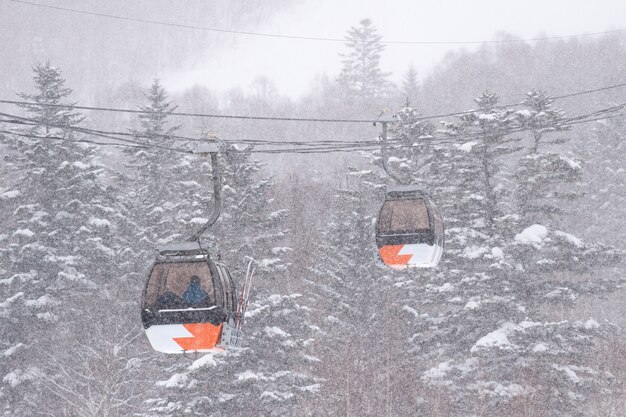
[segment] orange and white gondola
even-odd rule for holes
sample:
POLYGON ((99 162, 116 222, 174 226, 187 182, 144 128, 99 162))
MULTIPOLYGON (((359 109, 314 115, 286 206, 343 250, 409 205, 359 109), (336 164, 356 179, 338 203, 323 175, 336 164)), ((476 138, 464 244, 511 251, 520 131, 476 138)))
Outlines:
POLYGON ((167 353, 203 352, 219 351, 231 346, 238 346, 241 339, 239 324, 241 317, 237 315, 237 307, 235 299, 235 287, 229 271, 224 265, 211 259, 208 252, 195 242, 186 242, 159 247, 157 258, 152 268, 143 293, 141 317, 149 342, 156 351, 167 353))
POLYGON ((439 262, 442 256, 445 242, 443 219, 437 207, 427 194, 414 185, 390 187, 386 193, 384 202, 380 210, 376 225, 376 242, 380 259, 385 265, 397 269, 420 267, 435 267, 439 262))

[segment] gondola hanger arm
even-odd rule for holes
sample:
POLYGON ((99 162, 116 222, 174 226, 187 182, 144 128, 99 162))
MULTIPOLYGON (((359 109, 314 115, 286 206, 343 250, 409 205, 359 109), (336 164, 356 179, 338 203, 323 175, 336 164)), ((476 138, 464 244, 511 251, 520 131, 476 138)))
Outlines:
POLYGON ((387 174, 391 178, 395 181, 400 185, 406 185, 406 182, 404 181, 389 170, 387 158, 387 144, 388 128, 388 124, 396 121, 395 116, 387 114, 386 115, 384 110, 377 119, 378 120, 373 123, 375 127, 379 122, 382 127, 382 133, 378 136, 381 141, 381 161, 383 169, 387 174))
POLYGON ((198 241, 204 232, 205 233, 218 219, 221 212, 221 173, 218 161, 218 153, 222 151, 224 142, 212 135, 209 136, 210 141, 200 143, 193 152, 198 155, 203 156, 209 155, 211 160, 211 175, 213 187, 213 207, 210 215, 206 223, 199 228, 190 238, 189 241, 198 241))

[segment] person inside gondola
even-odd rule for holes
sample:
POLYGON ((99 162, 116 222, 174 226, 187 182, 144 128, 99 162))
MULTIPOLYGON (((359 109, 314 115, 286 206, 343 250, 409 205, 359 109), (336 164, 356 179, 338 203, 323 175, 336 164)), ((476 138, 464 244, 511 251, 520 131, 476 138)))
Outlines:
POLYGON ((155 310, 161 310, 174 309, 181 308, 183 303, 181 297, 180 297, 171 291, 165 291, 157 297, 155 305, 155 310))
POLYGON ((182 297, 183 301, 189 306, 195 306, 202 305, 206 303, 208 299, 208 294, 202 287, 200 283, 200 278, 195 275, 190 278, 190 281, 182 297))

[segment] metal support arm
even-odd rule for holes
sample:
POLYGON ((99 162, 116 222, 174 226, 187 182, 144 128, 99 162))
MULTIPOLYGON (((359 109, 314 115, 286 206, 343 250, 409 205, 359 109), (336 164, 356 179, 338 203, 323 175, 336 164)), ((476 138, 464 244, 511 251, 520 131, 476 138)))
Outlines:
POLYGON ((380 121, 382 128, 382 133, 379 137, 382 143, 381 152, 381 158, 382 166, 387 175, 399 184, 403 186, 405 182, 399 177, 394 174, 388 169, 387 160, 387 143, 388 121, 380 121))
POLYGON ((213 189, 213 209, 209 218, 205 224, 194 234, 191 236, 190 241, 198 241, 204 232, 205 233, 219 218, 221 210, 221 174, 218 163, 217 152, 210 152, 213 189))

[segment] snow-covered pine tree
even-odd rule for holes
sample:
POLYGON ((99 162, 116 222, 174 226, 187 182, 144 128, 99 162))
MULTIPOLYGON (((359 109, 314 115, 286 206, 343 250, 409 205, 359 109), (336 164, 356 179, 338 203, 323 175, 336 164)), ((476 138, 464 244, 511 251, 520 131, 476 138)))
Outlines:
POLYGON ((205 234, 207 241, 214 242, 224 258, 238 275, 245 273, 246 257, 255 259, 259 268, 258 272, 264 279, 267 272, 269 280, 275 271, 285 270, 287 261, 283 256, 292 250, 285 246, 287 239, 287 231, 285 225, 287 210, 275 207, 273 194, 274 180, 269 176, 261 176, 264 163, 252 157, 252 147, 243 147, 229 146, 220 156, 220 166, 222 173, 222 213, 219 221, 205 234))
POLYGON ((341 54, 343 67, 338 78, 339 84, 343 86, 352 98, 363 103, 380 98, 388 91, 389 85, 387 78, 389 74, 382 71, 380 67, 380 59, 385 47, 381 42, 382 36, 377 31, 371 20, 364 19, 359 22, 359 26, 350 28, 346 37, 347 53, 341 54))
POLYGON ((160 416, 174 416, 181 415, 222 417, 235 415, 245 417, 262 416, 282 416, 293 415, 293 409, 302 409, 304 415, 314 415, 307 412, 319 390, 319 381, 310 375, 310 366, 317 358, 308 354, 312 340, 308 335, 312 333, 309 327, 309 308, 300 304, 302 295, 295 293, 287 295, 276 294, 256 296, 248 311, 245 328, 246 346, 243 350, 216 354, 206 354, 195 356, 193 362, 177 360, 163 380, 156 382, 159 395, 146 401, 146 412, 141 415, 160 416))
MULTIPOLYGON (((421 184, 425 191, 431 188, 433 181, 432 176, 433 160, 436 156, 436 143, 434 139, 435 128, 431 122, 421 119, 421 114, 411 107, 404 107, 395 116, 395 121, 388 128, 388 140, 395 143, 384 147, 385 155, 380 154, 380 158, 385 157, 385 163, 389 170, 391 175, 404 184, 421 184)), ((381 160, 375 159, 370 162, 381 167, 381 160)), ((372 156, 377 156, 379 152, 375 152, 372 156)))
MULTIPOLYGON (((528 153, 520 159, 515 177, 517 188, 515 194, 517 205, 517 213, 520 217, 519 223, 524 229, 537 224, 549 226, 552 230, 552 237, 546 241, 541 237, 542 249, 539 253, 532 245, 522 244, 518 245, 519 255, 524 261, 524 268, 535 271, 550 272, 582 271, 597 266, 608 265, 616 260, 616 251, 599 244, 586 244, 574 236, 555 229, 566 222, 562 220, 565 214, 578 214, 579 203, 581 199, 582 161, 565 155, 562 147, 557 146, 567 143, 570 139, 562 135, 567 129, 564 111, 552 107, 554 100, 543 91, 531 90, 521 104, 526 107, 516 112, 521 127, 530 133, 532 142, 528 153)), ((515 237, 518 243, 527 243, 528 236, 521 234, 515 237)), ((541 228, 535 227, 536 231, 545 232, 541 228)))
MULTIPOLYGON (((12 138, 7 190, 2 193, 2 215, 10 220, 0 240, 2 267, 0 282, 2 350, 4 358, 0 365, 2 415, 29 416, 44 411, 54 415, 77 414, 89 415, 88 409, 101 399, 109 387, 94 389, 101 381, 95 377, 80 389, 91 389, 93 403, 70 403, 70 396, 61 387, 70 387, 76 382, 70 374, 77 360, 73 354, 84 348, 87 353, 86 363, 93 365, 91 353, 118 342, 109 330, 111 311, 127 315, 128 276, 124 269, 132 257, 127 253, 128 242, 123 240, 130 227, 106 180, 107 171, 98 160, 94 146, 75 142, 81 138, 69 130, 83 116, 72 111, 72 104, 65 101, 70 90, 61 87, 64 83, 59 70, 48 65, 35 67, 34 74, 37 93, 23 96, 48 98, 68 107, 58 113, 47 113, 43 107, 33 106, 26 109, 45 127, 48 122, 47 133, 34 126, 32 135, 21 131, 12 138), (53 139, 62 134, 70 141, 53 139), (96 335, 105 335, 106 340, 99 339, 96 335)), ((136 386, 118 387, 116 400, 128 400, 124 395, 136 386)), ((119 366, 123 368, 130 363, 119 358, 119 366)), ((130 327, 124 326, 119 330, 128 331, 130 327)))
POLYGON ((138 115, 141 129, 135 132, 148 140, 155 141, 168 139, 180 129, 180 125, 170 125, 171 113, 175 112, 177 108, 172 102, 168 100, 168 95, 165 89, 161 84, 159 79, 155 78, 152 83, 148 94, 144 95, 149 104, 139 106, 139 110, 143 112, 138 115))
MULTIPOLYGON (((316 358, 306 354, 313 330, 309 326, 310 309, 301 302, 302 295, 291 290, 295 287, 283 281, 291 279, 288 269, 290 248, 286 247, 285 210, 273 206, 273 181, 271 177, 260 177, 263 164, 252 157, 251 148, 239 148, 231 146, 218 155, 222 176, 222 213, 219 220, 202 238, 203 245, 212 248, 213 253, 229 266, 238 285, 242 283, 248 259, 253 258, 257 271, 252 286, 252 299, 245 327, 245 348, 240 352, 201 356, 193 363, 182 363, 176 358, 160 358, 163 369, 154 371, 160 376, 151 399, 146 401, 149 411, 144 415, 177 415, 184 412, 194 415, 228 416, 289 415, 299 404, 306 407, 310 398, 316 396, 320 386, 309 370, 316 358)), ((208 210, 208 205, 193 207, 194 223, 201 223, 208 210)))
POLYGON ((400 91, 401 93, 401 98, 405 106, 415 108, 419 103, 420 83, 418 79, 418 75, 416 70, 413 64, 411 64, 405 73, 402 82, 400 91))
POLYGON ((520 160, 519 169, 516 173, 516 181, 519 185, 516 195, 518 202, 518 213, 528 225, 548 217, 562 214, 563 198, 567 198, 570 202, 576 195, 572 193, 559 193, 562 183, 569 183, 571 189, 581 178, 582 167, 580 162, 563 156, 555 152, 540 152, 538 148, 567 142, 566 138, 560 137, 556 140, 552 139, 550 133, 567 131, 564 112, 551 106, 555 100, 542 91, 533 90, 528 93, 522 104, 525 108, 517 111, 520 127, 528 131, 532 136, 532 144, 527 155, 520 160))
POLYGON ((404 273, 396 273, 378 265, 374 239, 374 222, 383 197, 384 184, 392 182, 380 168, 380 152, 364 155, 375 165, 374 169, 350 168, 347 177, 347 184, 341 189, 335 191, 335 203, 328 208, 327 221, 322 231, 319 248, 314 254, 316 262, 306 277, 310 287, 307 293, 311 303, 316 306, 316 324, 321 331, 316 337, 315 347, 319 358, 316 369, 322 381, 322 400, 317 406, 316 415, 393 415, 406 408, 399 401, 404 395, 415 397, 411 387, 411 358, 407 356, 402 336, 401 315, 396 307, 396 291, 406 283, 408 276, 404 273))
MULTIPOLYGON (((391 311, 396 318, 394 330, 405 336, 406 345, 396 344, 390 350, 397 372, 383 384, 375 378, 377 391, 386 390, 395 410, 426 415, 500 415, 504 412, 523 415, 524 410, 540 415, 541 410, 550 410, 551 415, 568 415, 580 409, 582 399, 614 387, 607 371, 588 366, 595 344, 610 335, 614 328, 589 320, 555 320, 553 302, 577 298, 589 289, 593 292, 615 290, 616 282, 594 282, 580 275, 580 282, 567 284, 552 270, 542 270, 547 274, 538 274, 537 266, 582 260, 586 254, 614 258, 614 250, 596 245, 588 245, 568 234, 539 227, 526 230, 516 210, 513 175, 519 150, 520 131, 519 116, 513 110, 499 109, 495 95, 485 93, 478 101, 478 110, 462 117, 460 123, 444 123, 443 128, 457 144, 433 141, 430 148, 424 146, 420 155, 410 156, 410 151, 395 148, 389 164, 409 182, 426 177, 447 224, 447 245, 444 259, 436 271, 410 271, 405 274, 388 273, 387 285, 393 281, 392 306, 379 311, 391 311), (411 178, 414 168, 422 169, 411 178), (531 257, 527 250, 537 251, 531 257)), ((336 382, 329 392, 329 406, 334 410, 370 410, 360 382, 347 379, 349 366, 342 368, 345 378, 320 366, 322 377, 336 382), (344 388, 351 383, 357 384, 352 390, 344 388), (364 394, 350 396, 349 391, 364 394)), ((353 237, 364 214, 345 202, 342 209, 354 215, 344 219, 345 229, 334 235, 332 222, 326 239, 334 248, 349 241, 353 256, 368 240, 353 237)), ((428 138, 420 127, 411 138, 412 119, 403 110, 391 132, 409 143, 425 144, 428 138)), ((333 266, 328 253, 323 259, 332 267, 316 275, 340 279, 342 285, 361 276, 350 271, 354 265, 344 258, 339 263, 348 265, 343 269, 333 266)), ((335 314, 344 334, 366 334, 372 323, 351 312, 358 319, 353 321, 348 314, 335 314)), ((325 285, 328 294, 345 294, 339 285, 325 285)), ((364 187, 379 181, 362 173, 364 187)), ((384 361, 385 355, 373 350, 372 361, 384 361)), ((355 305, 376 305, 375 301, 358 300, 355 305)), ((348 306, 352 292, 340 299, 348 306)), ((380 332, 375 340, 382 341, 380 332)))
POLYGON ((61 127, 71 127, 77 125, 84 119, 83 115, 73 110, 72 107, 75 103, 66 101, 72 93, 72 89, 65 87, 65 81, 59 68, 52 66, 47 62, 44 64, 37 64, 33 69, 36 92, 33 94, 19 92, 18 96, 30 103, 38 103, 36 104, 21 104, 20 107, 24 108, 29 114, 32 119, 36 120, 39 124, 28 130, 33 134, 50 134, 53 129, 55 133, 60 133, 64 136, 71 134, 71 130, 64 129, 61 127), (68 106, 66 107, 56 107, 58 106, 68 106))
POLYGON ((614 219, 619 218, 626 203, 626 194, 623 185, 626 174, 626 162, 622 155, 626 145, 626 121, 620 117, 612 116, 606 119, 598 121, 585 131, 586 140, 575 143, 575 152, 585 160, 585 172, 583 190, 586 197, 583 201, 578 213, 582 220, 571 225, 591 235, 607 239, 612 243, 618 245, 623 241, 624 229, 622 223, 616 224, 614 219))
POLYGON ((191 213, 194 209, 194 205, 200 205, 210 188, 209 165, 194 155, 186 155, 167 148, 175 148, 177 144, 174 135, 181 126, 172 124, 171 115, 177 108, 169 101, 167 93, 158 79, 154 79, 148 93, 144 95, 148 103, 138 107, 142 113, 138 116, 140 128, 133 131, 139 141, 149 146, 143 149, 129 148, 124 151, 129 155, 129 166, 132 170, 125 180, 128 191, 128 207, 136 216, 135 222, 141 227, 142 231, 138 239, 152 246, 176 240, 186 239, 185 234, 191 231, 191 213))
POLYGON ((486 94, 478 100, 479 110, 463 117, 460 125, 444 124, 444 129, 458 136, 465 136, 464 142, 452 147, 437 164, 437 171, 446 174, 438 193, 447 223, 447 248, 441 268, 425 282, 415 281, 403 289, 418 296, 406 299, 405 311, 414 328, 409 334, 419 372, 418 401, 414 406, 416 410, 432 415, 500 415, 504 412, 515 415, 541 415, 542 410, 550 410, 547 415, 580 415, 581 401, 593 392, 611 387, 610 376, 587 366, 594 344, 612 331, 611 326, 600 325, 593 320, 554 320, 551 304, 555 299, 574 299, 585 287, 611 291, 616 283, 595 284, 580 275, 578 284, 563 285, 563 280, 552 269, 550 274, 537 274, 536 266, 555 264, 559 260, 573 262, 590 248, 572 236, 540 226, 525 229, 516 210, 514 195, 506 190, 515 188, 508 168, 518 147, 510 132, 519 129, 514 111, 497 109, 495 96, 486 94), (520 247, 533 249, 537 258, 521 252, 520 247), (561 242, 561 250, 546 250, 552 243, 561 242), (578 256, 571 251, 574 247, 579 251, 578 256), (517 235, 510 232, 518 227, 517 235))

